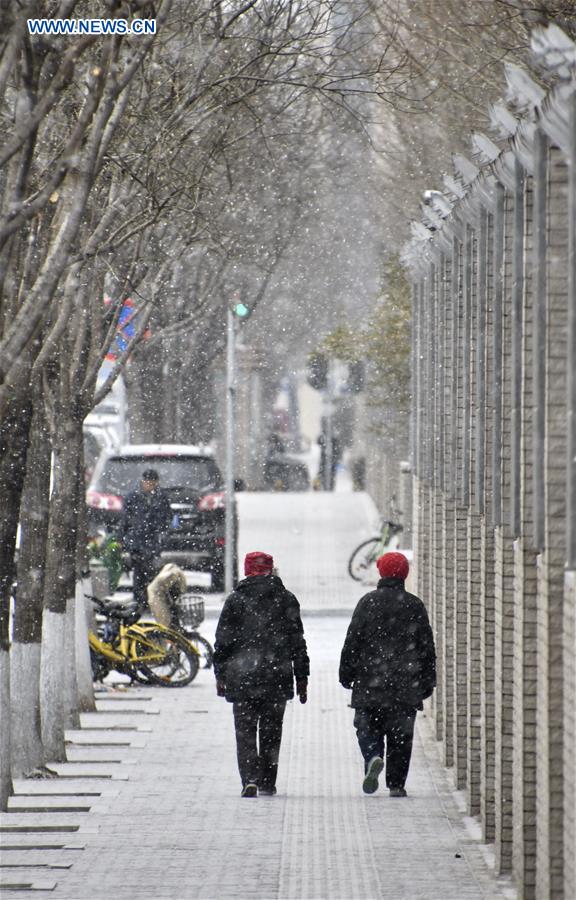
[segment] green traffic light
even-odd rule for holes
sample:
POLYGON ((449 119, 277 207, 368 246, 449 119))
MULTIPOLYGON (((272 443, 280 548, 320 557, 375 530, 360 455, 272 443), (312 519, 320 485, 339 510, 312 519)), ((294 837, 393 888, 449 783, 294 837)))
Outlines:
POLYGON ((234 306, 234 311, 237 316, 243 318, 248 316, 250 311, 248 307, 244 303, 240 302, 234 306))

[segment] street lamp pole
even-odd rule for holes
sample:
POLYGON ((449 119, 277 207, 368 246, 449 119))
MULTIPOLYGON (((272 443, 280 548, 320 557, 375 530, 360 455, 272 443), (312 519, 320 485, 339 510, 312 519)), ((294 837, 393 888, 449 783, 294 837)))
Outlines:
POLYGON ((227 308, 227 355, 226 378, 226 441, 225 528, 225 556, 224 560, 225 584, 225 590, 227 594, 231 592, 233 587, 234 513, 235 496, 234 491, 234 474, 235 431, 234 418, 235 380, 235 319, 233 309, 227 308))
POLYGON ((333 490, 333 455, 334 451, 333 442, 333 413, 334 401, 332 361, 328 359, 327 388, 326 422, 325 437, 326 444, 325 449, 325 479, 324 490, 333 490))

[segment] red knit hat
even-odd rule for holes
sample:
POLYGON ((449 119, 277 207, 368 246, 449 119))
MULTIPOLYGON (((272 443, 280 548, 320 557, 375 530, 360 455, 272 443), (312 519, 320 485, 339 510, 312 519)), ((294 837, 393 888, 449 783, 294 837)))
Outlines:
POLYGON ((407 578, 409 570, 409 563, 407 559, 402 553, 396 552, 389 552, 378 558, 376 564, 381 577, 397 578, 403 580, 407 578))
POLYGON ((245 576, 263 575, 267 575, 272 573, 274 562, 272 556, 263 552, 257 551, 246 554, 244 562, 244 572, 245 576))

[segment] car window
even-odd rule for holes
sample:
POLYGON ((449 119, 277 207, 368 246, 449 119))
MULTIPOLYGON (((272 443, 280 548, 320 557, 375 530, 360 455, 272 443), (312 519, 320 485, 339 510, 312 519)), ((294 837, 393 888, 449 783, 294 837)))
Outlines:
POLYGON ((98 481, 97 490, 122 496, 139 487, 142 473, 146 469, 155 469, 159 475, 161 488, 168 489, 176 487, 183 487, 197 492, 220 489, 222 485, 220 474, 215 462, 211 458, 195 457, 157 457, 148 455, 144 457, 113 457, 109 458, 98 481))

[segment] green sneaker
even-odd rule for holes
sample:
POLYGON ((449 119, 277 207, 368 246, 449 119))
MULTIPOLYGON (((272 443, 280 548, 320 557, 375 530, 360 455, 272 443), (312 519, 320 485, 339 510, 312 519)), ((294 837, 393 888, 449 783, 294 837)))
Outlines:
POLYGON ((364 794, 372 794, 378 790, 379 782, 379 776, 384 767, 384 762, 382 758, 378 757, 373 757, 370 761, 368 767, 362 786, 364 794))
POLYGON ((243 788, 241 793, 241 797, 257 797, 258 792, 257 785, 253 783, 247 783, 243 788))

